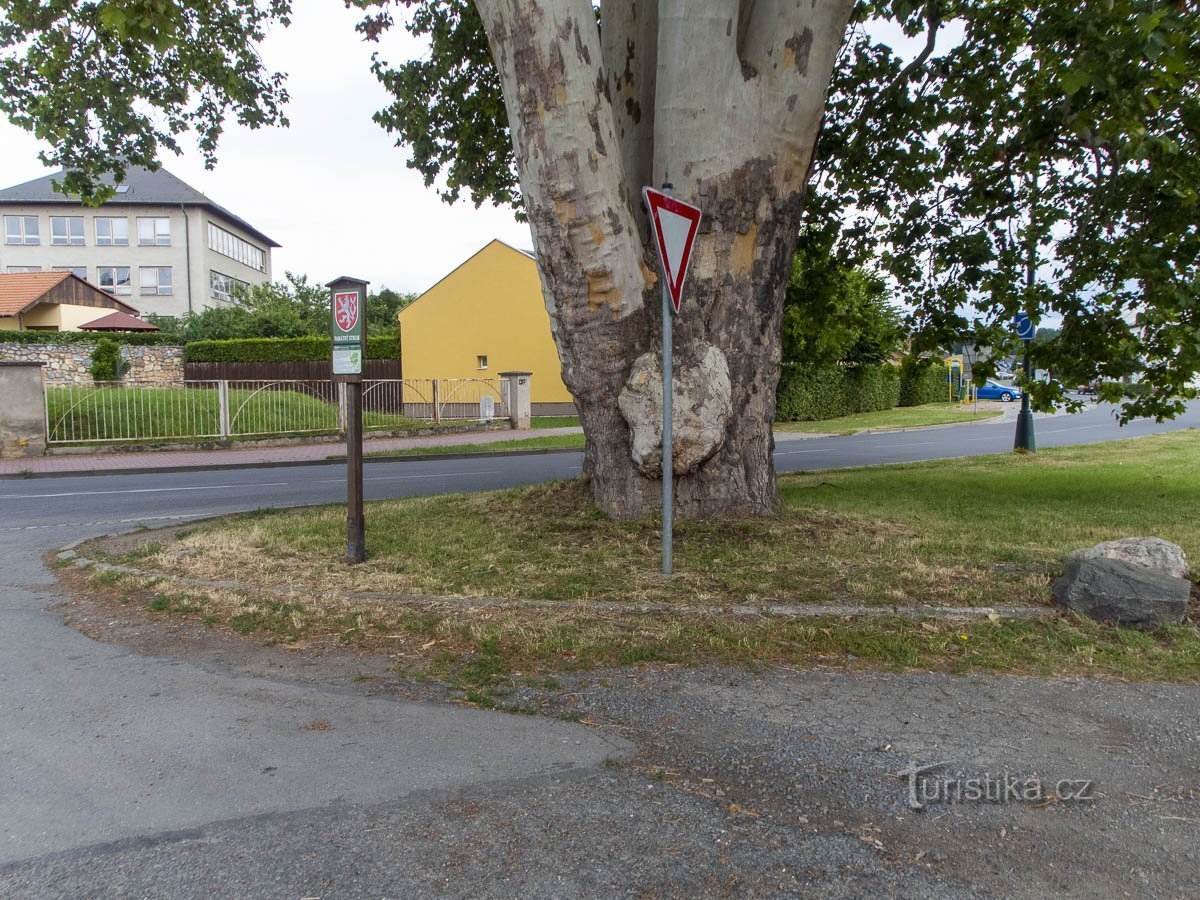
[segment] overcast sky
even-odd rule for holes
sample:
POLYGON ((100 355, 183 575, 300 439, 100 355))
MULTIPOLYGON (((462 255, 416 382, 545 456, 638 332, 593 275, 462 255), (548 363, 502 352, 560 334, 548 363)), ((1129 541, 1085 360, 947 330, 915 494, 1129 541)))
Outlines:
MULTIPOLYGON (((160 159, 166 169, 244 218, 284 246, 273 253, 273 274, 281 280, 285 270, 306 274, 323 283, 342 273, 369 279, 373 286, 418 292, 424 290, 490 240, 497 237, 523 249, 533 247, 527 226, 516 222, 510 211, 463 202, 448 207, 406 163, 406 151, 369 118, 389 100, 368 69, 374 45, 364 43, 353 29, 360 14, 333 0, 295 0, 292 27, 275 31, 262 48, 267 65, 288 73, 290 127, 252 131, 231 125, 221 139, 217 169, 207 172, 192 140, 184 137, 185 156, 160 159)), ((37 160, 38 141, 0 118, 0 187, 7 187, 51 173, 37 160)), ((399 26, 383 39, 382 50, 393 64, 422 51, 399 26)))

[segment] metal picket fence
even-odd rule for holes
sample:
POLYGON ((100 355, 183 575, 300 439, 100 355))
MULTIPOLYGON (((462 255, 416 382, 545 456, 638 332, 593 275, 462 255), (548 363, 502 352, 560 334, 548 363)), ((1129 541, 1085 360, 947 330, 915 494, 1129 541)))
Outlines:
MULTIPOLYGON (((92 385, 46 385, 45 406, 47 442, 52 445, 162 441, 185 441, 275 437, 345 431, 344 394, 333 380, 293 380, 264 381, 201 380, 169 385, 145 385, 122 383, 99 383, 92 385)), ((401 429, 448 421, 487 420, 507 417, 500 379, 373 379, 364 381, 364 427, 377 430, 401 429)))

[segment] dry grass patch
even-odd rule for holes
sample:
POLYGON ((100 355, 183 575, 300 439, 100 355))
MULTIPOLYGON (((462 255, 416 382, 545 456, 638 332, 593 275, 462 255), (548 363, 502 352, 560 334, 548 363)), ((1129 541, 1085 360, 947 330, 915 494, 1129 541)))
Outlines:
POLYGON ((1044 452, 1034 456, 1007 455, 780 477, 783 508, 774 518, 678 523, 675 546, 676 575, 666 580, 659 573, 660 532, 657 518, 623 523, 608 521, 593 505, 585 483, 577 480, 490 493, 428 497, 368 504, 368 563, 344 565, 344 509, 338 506, 235 517, 208 524, 133 560, 143 567, 197 578, 226 580, 315 593, 358 591, 415 595, 703 605, 834 602, 874 605, 1035 605, 1048 603, 1047 585, 1069 550, 1099 541, 1134 534, 1155 534, 1178 543, 1200 560, 1200 432, 1182 433, 1044 452))
POLYGON ((482 608, 314 597, 300 601, 228 591, 170 594, 170 585, 150 579, 127 579, 125 584, 106 587, 113 599, 133 597, 147 616, 191 620, 269 644, 299 649, 335 646, 390 654, 404 677, 444 681, 459 689, 466 700, 486 706, 503 705, 510 689, 523 682, 543 683, 550 673, 646 663, 744 665, 766 663, 806 666, 1049 675, 1071 674, 1143 680, 1200 681, 1200 633, 1190 624, 1146 633, 1105 626, 1076 617, 1005 621, 984 619, 962 622, 929 619, 828 617, 818 619, 744 618, 695 614, 656 615, 636 613, 611 614, 569 603, 547 609, 486 607, 482 608))

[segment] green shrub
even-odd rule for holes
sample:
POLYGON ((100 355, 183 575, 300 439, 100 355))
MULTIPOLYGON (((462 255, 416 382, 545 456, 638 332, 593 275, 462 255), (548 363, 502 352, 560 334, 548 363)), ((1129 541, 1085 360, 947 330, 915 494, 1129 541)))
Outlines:
MULTIPOLYGON (((80 331, 54 332, 31 331, 21 332, 0 332, 0 343, 60 345, 94 345, 104 340, 113 340, 112 336, 104 333, 80 331)), ((119 343, 124 346, 169 345, 178 343, 174 335, 154 333, 133 333, 121 333, 119 343)))
POLYGON ((857 413, 891 409, 898 404, 900 393, 900 383, 896 367, 883 365, 857 366, 784 366, 777 394, 777 420, 782 421, 818 421, 857 413))
POLYGON ((97 342, 91 354, 91 365, 89 371, 95 382, 115 382, 120 380, 128 366, 121 355, 120 346, 116 340, 110 337, 105 337, 97 342))
POLYGON ((907 407, 948 400, 947 373, 945 364, 940 360, 906 358, 900 368, 900 389, 899 406, 907 407))
MULTIPOLYGON (((256 338, 206 341, 194 341, 185 345, 184 362, 272 362, 323 361, 331 358, 331 339, 327 337, 301 337, 297 338, 256 338)), ((399 346, 396 334, 367 337, 366 357, 372 359, 397 359, 399 355, 399 346)))

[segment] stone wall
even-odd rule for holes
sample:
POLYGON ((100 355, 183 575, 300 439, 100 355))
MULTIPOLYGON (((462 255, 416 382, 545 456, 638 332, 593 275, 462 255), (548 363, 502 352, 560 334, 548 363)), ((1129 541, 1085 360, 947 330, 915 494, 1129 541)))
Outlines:
MULTIPOLYGON (((41 362, 46 383, 61 385, 87 385, 93 383, 90 373, 92 344, 29 344, 7 343, 0 341, 0 360, 24 362, 41 362)), ((175 384, 184 381, 183 346, 151 346, 121 346, 121 352, 129 367, 123 379, 127 384, 175 384)))

